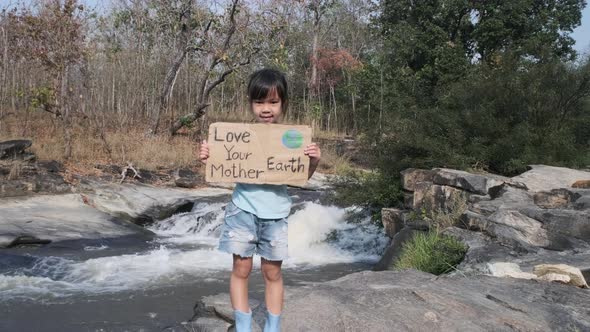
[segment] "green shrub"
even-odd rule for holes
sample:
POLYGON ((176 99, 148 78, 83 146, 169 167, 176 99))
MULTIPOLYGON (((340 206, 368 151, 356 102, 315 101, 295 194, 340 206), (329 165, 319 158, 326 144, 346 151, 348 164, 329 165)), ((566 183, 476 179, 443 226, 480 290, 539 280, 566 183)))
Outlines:
POLYGON ((434 231, 417 233, 410 241, 404 243, 401 256, 394 266, 396 269, 407 269, 411 268, 438 275, 449 272, 455 268, 462 260, 467 250, 466 246, 452 237, 446 236, 434 231))
POLYGON ((332 183, 335 190, 332 194, 331 201, 339 205, 346 206, 356 205, 368 209, 374 220, 381 220, 381 208, 388 207, 399 206, 403 197, 402 190, 399 178, 387 176, 380 172, 369 172, 367 171, 348 169, 345 174, 340 174, 332 183))

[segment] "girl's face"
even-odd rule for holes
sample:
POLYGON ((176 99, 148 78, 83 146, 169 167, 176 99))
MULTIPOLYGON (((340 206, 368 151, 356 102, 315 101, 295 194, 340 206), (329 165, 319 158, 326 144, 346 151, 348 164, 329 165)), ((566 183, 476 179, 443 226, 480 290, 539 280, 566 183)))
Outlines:
POLYGON ((272 89, 265 98, 261 99, 255 99, 251 101, 251 108, 256 118, 256 122, 267 123, 275 123, 280 122, 282 115, 282 101, 279 96, 276 89, 272 89))

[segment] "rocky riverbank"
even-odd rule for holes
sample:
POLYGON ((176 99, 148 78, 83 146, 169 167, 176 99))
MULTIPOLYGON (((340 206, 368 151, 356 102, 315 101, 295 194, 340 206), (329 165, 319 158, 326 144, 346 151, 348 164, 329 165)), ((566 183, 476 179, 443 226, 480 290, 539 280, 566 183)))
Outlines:
MULTIPOLYGON (((590 331, 590 292, 585 281, 590 271, 590 191, 586 186, 590 177, 590 172, 539 165, 535 165, 526 173, 510 178, 489 174, 475 174, 449 169, 420 170, 411 168, 402 173, 406 199, 403 209, 384 209, 383 214, 384 230, 393 241, 376 267, 380 272, 360 272, 330 282, 287 288, 283 324, 283 331, 420 331, 425 329, 439 331, 590 331), (457 215, 460 221, 443 232, 467 244, 468 251, 464 260, 453 273, 440 277, 412 270, 400 271, 391 270, 405 242, 416 232, 425 231, 431 226, 426 216, 435 211, 447 211, 462 209, 457 215)), ((227 293, 201 299, 195 307, 195 316, 183 326, 205 331, 227 331, 232 329, 232 314, 227 293)), ((259 330, 263 322, 264 304, 252 303, 255 320, 254 330, 259 330)))
MULTIPOLYGON (((422 170, 410 169, 402 173, 406 199, 404 208, 383 209, 384 232, 393 240, 375 269, 382 272, 360 272, 332 281, 287 288, 283 325, 283 331, 415 331, 427 329, 438 331, 547 331, 590 331, 590 291, 586 287, 590 266, 590 172, 538 165, 518 177, 508 178, 490 174, 475 174, 449 169, 422 170), (437 277, 423 272, 390 270, 405 243, 415 233, 427 230, 431 225, 427 217, 433 211, 451 211, 457 214, 459 222, 443 231, 467 244, 468 250, 463 262, 449 275, 437 277)), ((135 237, 145 241, 155 235, 142 226, 177 212, 190 211, 195 201, 202 202, 230 193, 229 189, 215 188, 183 189, 201 184, 197 175, 181 170, 148 173, 139 171, 140 178, 133 178, 134 172, 111 166, 100 166, 100 174, 92 177, 70 175, 60 163, 38 161, 24 150, 31 145, 25 141, 0 143, 0 248, 57 243, 61 241, 118 237, 135 237), (122 182, 121 172, 131 177, 122 182)), ((170 331, 198 330, 203 331, 232 331, 232 314, 228 293, 197 299, 193 317, 183 323, 164 329, 170 331)), ((263 324, 264 304, 252 303, 257 329, 263 324)), ((310 183, 311 188, 322 187, 326 179, 318 174, 310 183)))
POLYGON ((147 239, 153 234, 142 226, 167 217, 175 213, 190 211, 195 201, 206 202, 208 198, 230 194, 228 189, 206 187, 195 190, 184 189, 203 183, 197 175, 187 170, 172 170, 160 173, 139 171, 139 177, 133 178, 134 172, 126 169, 130 176, 123 181, 123 169, 115 166, 97 166, 97 176, 83 176, 67 173, 63 165, 55 161, 37 161, 34 154, 25 151, 32 143, 26 140, 14 140, 0 143, 0 234, 0 248, 24 245, 37 245, 60 241, 109 238, 131 236, 147 239), (161 185, 157 187, 152 185, 157 183, 161 185))

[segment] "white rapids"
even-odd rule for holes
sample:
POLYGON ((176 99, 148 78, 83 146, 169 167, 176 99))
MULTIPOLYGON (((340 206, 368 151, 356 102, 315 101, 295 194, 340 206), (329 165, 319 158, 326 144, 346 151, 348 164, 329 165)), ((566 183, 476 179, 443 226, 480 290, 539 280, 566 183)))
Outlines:
MULTIPOLYGON (((196 278, 204 282, 211 282, 224 275, 232 268, 231 255, 220 252, 216 249, 222 226, 224 203, 196 203, 191 212, 178 214, 154 224, 148 228, 158 235, 153 244, 154 249, 134 254, 101 257, 78 261, 60 257, 40 257, 33 266, 5 275, 0 275, 0 300, 10 298, 45 298, 62 297, 80 293, 100 293, 149 288, 192 281, 196 278)), ((329 207, 309 202, 289 217, 289 257, 282 265, 288 269, 305 269, 336 263, 375 262, 389 242, 382 230, 366 219, 358 223, 346 222, 347 213, 354 210, 329 207)), ((103 251, 105 246, 95 247, 85 247, 86 251, 103 251)), ((255 266, 259 266, 259 259, 255 259, 255 266)))

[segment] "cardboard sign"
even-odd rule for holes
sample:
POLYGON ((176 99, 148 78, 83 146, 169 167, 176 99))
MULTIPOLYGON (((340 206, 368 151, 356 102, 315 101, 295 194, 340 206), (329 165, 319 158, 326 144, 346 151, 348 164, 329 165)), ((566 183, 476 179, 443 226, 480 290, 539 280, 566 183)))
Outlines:
POLYGON ((309 167, 309 157, 304 154, 305 147, 311 143, 312 132, 309 126, 270 124, 225 123, 219 122, 210 125, 208 142, 210 154, 206 166, 206 182, 233 182, 267 184, 280 184, 303 185, 307 182, 309 167))

